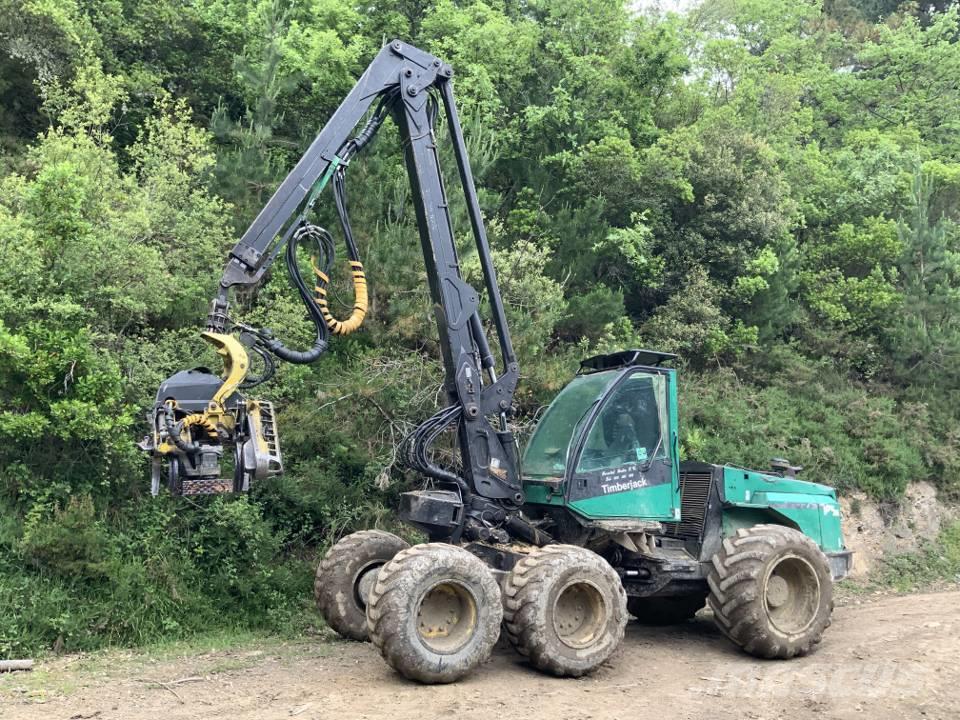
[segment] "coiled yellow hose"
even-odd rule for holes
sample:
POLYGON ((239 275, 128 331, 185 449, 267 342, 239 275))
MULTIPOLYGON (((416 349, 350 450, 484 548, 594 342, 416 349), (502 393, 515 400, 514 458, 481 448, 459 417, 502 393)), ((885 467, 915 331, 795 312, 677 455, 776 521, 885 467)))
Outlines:
POLYGON ((202 413, 193 413, 182 419, 182 426, 185 430, 194 425, 198 425, 205 430, 208 436, 212 439, 218 439, 218 435, 216 427, 212 420, 202 413))
POLYGON ((329 282, 329 277, 317 267, 315 257, 310 260, 315 274, 320 282, 314 287, 317 304, 328 327, 333 334, 340 335, 347 335, 357 330, 362 325, 368 306, 367 285, 362 263, 358 261, 350 261, 355 298, 354 307, 350 317, 342 321, 335 319, 329 310, 326 286, 329 282))

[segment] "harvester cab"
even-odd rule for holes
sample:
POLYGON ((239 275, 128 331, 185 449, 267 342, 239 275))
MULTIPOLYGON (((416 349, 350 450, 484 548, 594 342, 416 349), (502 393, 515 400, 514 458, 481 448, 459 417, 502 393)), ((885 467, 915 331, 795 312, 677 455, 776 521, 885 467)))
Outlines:
POLYGON ((616 519, 623 530, 632 526, 640 531, 655 526, 657 521, 672 521, 680 519, 679 459, 676 370, 659 366, 675 355, 645 350, 631 350, 584 360, 576 377, 560 392, 541 418, 527 446, 522 463, 525 493, 530 504, 564 505, 585 521, 616 519))

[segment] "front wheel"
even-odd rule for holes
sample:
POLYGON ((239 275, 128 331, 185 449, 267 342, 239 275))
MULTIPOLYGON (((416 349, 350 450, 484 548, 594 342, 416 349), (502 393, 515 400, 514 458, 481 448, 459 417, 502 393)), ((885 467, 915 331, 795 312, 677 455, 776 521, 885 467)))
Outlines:
POLYGON ((406 677, 424 683, 450 683, 462 677, 488 658, 499 637, 502 612, 500 589, 490 569, 478 558, 462 548, 444 543, 431 543, 414 546, 399 553, 381 569, 368 598, 367 621, 371 639, 389 665, 406 677))
POLYGON ((531 664, 538 669, 559 676, 581 676, 594 670, 609 658, 623 639, 627 620, 626 596, 618 575, 602 557, 584 548, 570 545, 548 545, 530 554, 518 562, 506 579, 504 595, 504 617, 509 639, 518 652, 528 657, 531 664))
POLYGON ((833 589, 829 561, 813 541, 798 530, 778 525, 758 525, 736 531, 735 535, 724 540, 720 550, 712 559, 713 567, 708 577, 710 591, 708 602, 720 631, 747 653, 758 657, 784 659, 809 653, 821 640, 824 631, 829 626, 833 605, 833 589))

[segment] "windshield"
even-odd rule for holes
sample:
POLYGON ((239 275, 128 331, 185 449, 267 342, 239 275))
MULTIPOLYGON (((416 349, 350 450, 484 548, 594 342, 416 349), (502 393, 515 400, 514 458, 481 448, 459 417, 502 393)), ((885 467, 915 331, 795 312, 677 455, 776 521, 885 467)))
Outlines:
POLYGON ((562 477, 565 472, 569 445, 578 425, 585 420, 592 405, 604 392, 609 385, 620 374, 616 370, 577 376, 561 391, 548 408, 539 422, 527 447, 523 459, 523 474, 535 478, 547 478, 562 477))
POLYGON ((648 465, 652 460, 667 458, 669 443, 663 440, 669 435, 667 410, 667 396, 666 379, 663 375, 638 372, 631 375, 618 385, 599 413, 584 444, 577 467, 578 474, 617 468, 632 464, 648 465))

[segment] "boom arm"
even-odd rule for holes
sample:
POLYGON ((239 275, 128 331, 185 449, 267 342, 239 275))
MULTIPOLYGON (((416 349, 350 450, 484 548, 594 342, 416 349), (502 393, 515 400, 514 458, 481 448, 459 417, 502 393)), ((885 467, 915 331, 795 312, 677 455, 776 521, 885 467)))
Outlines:
MULTIPOLYGON (((284 247, 288 247, 288 267, 308 211, 319 193, 347 158, 370 140, 382 121, 381 110, 392 112, 399 129, 439 333, 448 406, 417 428, 406 442, 407 463, 450 489, 405 494, 403 510, 411 521, 424 527, 435 537, 489 537, 489 527, 515 525, 523 499, 515 443, 506 423, 519 373, 452 91, 452 67, 427 53, 395 39, 380 51, 305 153, 231 251, 208 320, 207 333, 220 338, 226 330, 230 288, 256 285, 284 247), (479 294, 462 278, 434 131, 440 101, 443 105, 502 360, 499 372, 479 315, 479 294), (456 424, 463 467, 460 474, 435 466, 428 458, 428 447, 445 428, 456 424), (378 110, 357 138, 350 135, 376 102, 378 110), (499 416, 498 429, 491 421, 499 416)), ((324 327, 313 354, 284 350, 296 363, 311 360, 326 348, 324 327)), ((254 329, 258 346, 284 358, 281 343, 254 329)), ((533 528, 520 528, 520 536, 537 536, 533 528)))

